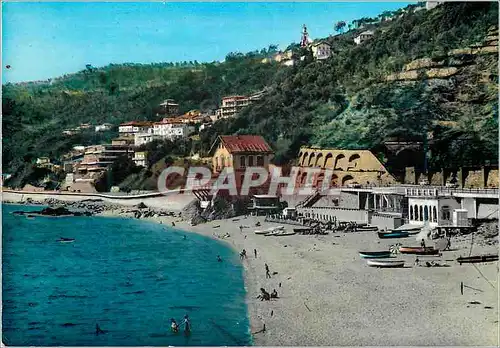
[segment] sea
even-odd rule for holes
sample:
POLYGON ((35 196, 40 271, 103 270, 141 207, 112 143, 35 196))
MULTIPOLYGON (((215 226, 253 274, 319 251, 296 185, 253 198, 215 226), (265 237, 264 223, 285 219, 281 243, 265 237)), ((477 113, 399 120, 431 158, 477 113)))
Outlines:
POLYGON ((243 269, 237 253, 219 241, 156 223, 124 218, 92 217, 39 217, 31 218, 11 214, 17 210, 31 211, 40 210, 41 206, 2 205, 2 327, 3 343, 8 346, 237 346, 252 344, 246 305, 243 269), (178 334, 170 330, 171 318, 180 323, 187 314, 191 323, 191 333, 187 336, 181 327, 178 334), (60 237, 75 239, 70 243, 58 242, 60 237), (96 335, 96 324, 105 332, 96 335), (219 254, 223 262, 216 261, 219 254))

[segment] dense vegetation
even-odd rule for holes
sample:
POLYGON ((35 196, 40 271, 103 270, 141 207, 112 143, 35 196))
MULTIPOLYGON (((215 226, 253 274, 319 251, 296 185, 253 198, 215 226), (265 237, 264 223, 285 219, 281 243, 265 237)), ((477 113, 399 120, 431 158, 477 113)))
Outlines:
MULTIPOLYGON (((268 92, 264 98, 246 109, 235 119, 217 122, 212 128, 200 134, 200 144, 188 143, 183 153, 198 151, 204 156, 218 134, 262 134, 277 151, 276 163, 285 163, 296 157, 300 146, 306 144, 326 147, 367 148, 383 153, 383 141, 394 138, 415 141, 425 141, 427 134, 432 133, 432 140, 428 142, 430 165, 434 167, 447 167, 498 159, 497 55, 457 58, 455 63, 445 54, 451 49, 461 48, 483 40, 491 26, 496 26, 498 21, 498 4, 493 2, 446 3, 432 11, 400 12, 393 20, 374 24, 374 19, 361 19, 365 27, 324 39, 332 45, 333 56, 325 61, 314 61, 310 53, 292 44, 296 58, 305 54, 305 59, 292 67, 260 63, 261 59, 275 52, 276 47, 246 54, 230 53, 223 63, 201 64, 194 62, 141 65, 137 64, 115 65, 99 68, 88 67, 81 72, 42 83, 7 84, 3 86, 4 171, 19 172, 36 156, 56 157, 77 143, 82 145, 109 140, 114 133, 97 134, 90 132, 69 138, 61 135, 62 130, 84 123, 121 122, 134 119, 155 120, 155 107, 164 99, 172 98, 180 103, 182 111, 196 108, 206 110, 216 108, 222 95, 254 92, 267 86, 268 92), (459 74, 445 79, 420 79, 416 81, 386 82, 385 77, 393 72, 400 72, 404 65, 415 59, 426 57, 463 66, 459 74), (375 37, 361 46, 354 45, 353 39, 356 34, 365 29, 375 30, 375 37), (435 121, 453 121, 453 126, 435 121), (482 76, 488 76, 487 81, 481 81, 482 76), (472 59, 473 64, 463 62, 472 59)), ((337 23, 336 30, 341 32, 346 25, 337 23)), ((167 146, 163 157, 173 153, 167 146)))

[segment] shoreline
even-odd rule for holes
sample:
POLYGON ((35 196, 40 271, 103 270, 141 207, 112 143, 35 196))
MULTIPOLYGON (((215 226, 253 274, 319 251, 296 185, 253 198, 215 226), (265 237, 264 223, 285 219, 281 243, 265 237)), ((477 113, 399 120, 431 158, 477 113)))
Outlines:
MULTIPOLYGON (((498 262, 483 264, 458 266, 455 260, 458 256, 467 256, 470 248, 470 235, 452 239, 452 251, 445 252, 442 257, 419 257, 423 262, 434 260, 450 267, 414 267, 415 255, 398 255, 398 259, 405 260, 405 269, 379 269, 367 267, 366 262, 359 259, 358 250, 379 250, 397 242, 407 245, 419 245, 415 238, 377 240, 372 232, 331 233, 325 236, 299 235, 280 237, 268 237, 253 234, 254 229, 262 229, 279 224, 263 222, 263 217, 240 217, 224 220, 217 220, 194 226, 176 216, 141 217, 142 220, 164 224, 169 227, 175 222, 175 228, 188 233, 195 233, 223 241, 237 253, 246 248, 248 259, 242 261, 246 294, 246 302, 253 344, 258 346, 303 345, 363 345, 444 345, 453 346, 498 344, 498 262), (280 298, 274 301, 262 301, 255 299, 261 286, 269 292, 276 288, 280 298), (265 278, 264 263, 268 264, 272 272, 279 272, 270 279, 265 278), (461 281, 467 286, 463 295, 459 294, 461 281), (254 334, 262 329, 266 323, 266 332, 254 334), (240 232, 239 225, 250 226, 240 232), (254 257, 253 248, 257 249, 258 257, 254 257), (257 221, 261 222, 261 227, 254 227, 257 221), (228 238, 217 238, 228 233, 228 238)), ((125 213, 127 206, 104 211, 93 216, 123 217, 134 218, 133 212, 125 213)), ((498 252, 497 246, 474 244, 473 254, 498 252)))
MULTIPOLYGON (((405 260, 405 269, 379 269, 367 267, 365 261, 359 259, 358 251, 363 249, 363 240, 370 240, 368 249, 381 248, 381 244, 388 246, 397 242, 414 245, 420 244, 412 237, 400 240, 377 240, 371 232, 335 233, 324 236, 296 235, 281 237, 268 237, 253 234, 254 229, 263 229, 280 224, 264 222, 264 217, 239 217, 223 220, 216 220, 193 226, 177 217, 150 217, 143 220, 164 224, 169 227, 175 222, 175 228, 190 233, 196 233, 223 242, 237 252, 246 249, 248 258, 242 261, 246 293, 246 301, 253 344, 257 346, 306 345, 441 345, 455 346, 466 345, 494 345, 498 343, 498 303, 495 290, 489 284, 498 285, 498 262, 476 265, 488 280, 483 279, 472 265, 458 265, 455 260, 459 256, 467 256, 470 246, 470 235, 452 240, 452 251, 446 252, 442 257, 420 256, 421 261, 436 261, 450 267, 413 267, 415 255, 398 255, 398 259, 405 260), (256 299, 261 286, 269 292, 276 288, 280 298, 273 301, 261 301, 256 299), (403 313, 408 308, 428 313, 433 324, 440 326, 432 330, 434 337, 427 337, 428 325, 424 315, 409 312, 403 313), (375 303, 380 300, 380 294, 365 295, 370 290, 370 285, 363 287, 363 280, 374 283, 384 291, 382 305, 375 303), (468 286, 481 290, 460 295, 460 284, 461 280, 468 286), (277 274, 266 280, 264 266, 265 262, 277 274), (346 300, 357 299, 350 304, 326 299, 336 295, 346 300), (377 307, 381 313, 370 311, 364 312, 364 305, 377 307), (411 332, 411 337, 399 339, 401 330, 411 332), (480 302, 475 313, 469 317, 474 301, 480 302), (390 323, 394 325, 389 336, 383 329, 390 323), (367 315, 376 320, 374 327, 370 327, 367 315), (393 297, 409 303, 391 303, 393 297), (355 318, 344 323, 340 320, 350 316, 355 318), (396 315, 397 321, 391 310, 404 310, 396 315), (481 334, 474 334, 469 325, 474 322, 473 328, 481 334), (397 294, 390 294, 391 287, 399 290, 397 294), (435 294, 432 285, 440 281, 435 294), (353 275, 343 271, 343 267, 349 268, 353 275), (426 285, 424 291, 419 291, 417 286, 426 285), (239 225, 250 226, 240 232, 239 225), (316 291, 325 293, 324 297, 315 295, 316 291), (231 235, 227 238, 218 238, 226 233, 231 235), (254 257, 253 248, 257 249, 258 257, 254 257), (393 306, 386 314, 386 305, 393 306), (254 227, 257 221, 261 222, 261 227, 254 227), (455 320, 458 327, 450 329, 455 320), (260 332, 264 324, 267 332, 260 332), (415 298, 407 292, 415 292, 415 298), (339 255, 331 254, 339 250, 339 255), (354 307, 358 313, 352 313, 354 307), (401 280, 409 281, 406 285, 401 280), (366 335, 359 332, 368 331, 366 335), (323 289, 329 286, 334 289, 323 289), (444 302, 440 307, 439 300, 444 302)), ((473 254, 499 251, 496 246, 475 245, 473 254)), ((100 216, 133 217, 113 211, 106 211, 100 216)))

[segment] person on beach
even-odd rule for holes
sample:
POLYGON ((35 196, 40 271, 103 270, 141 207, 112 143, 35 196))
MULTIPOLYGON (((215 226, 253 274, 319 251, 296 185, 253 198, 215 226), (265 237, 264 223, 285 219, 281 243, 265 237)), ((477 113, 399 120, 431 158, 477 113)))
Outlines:
POLYGON ((273 298, 277 299, 278 298, 278 294, 276 290, 277 289, 273 289, 273 291, 270 296, 270 298, 273 298))
POLYGON ((186 334, 190 333, 191 329, 190 322, 187 314, 186 316, 185 314, 183 322, 184 326, 184 331, 186 334))
POLYGON ((254 255, 256 259, 257 257, 257 251, 258 250, 254 249, 254 255))
POLYGON ((269 267, 267 264, 268 263, 265 263, 266 277, 267 278, 271 278, 269 267))
POLYGON ((174 221, 173 223, 172 221, 172 227, 175 227, 176 226, 174 221))
POLYGON ((427 247, 425 245, 425 241, 423 238, 421 241, 421 247, 423 248, 427 247))
POLYGON ((241 225, 239 226, 240 232, 241 233, 243 229, 243 226, 241 225))
POLYGON ((264 288, 260 288, 261 294, 256 297, 262 301, 267 300, 265 301, 269 301, 271 297, 270 295, 264 288))
POLYGON ((240 254, 242 259, 245 258, 246 260, 247 256, 246 251, 244 248, 241 253, 242 254, 240 254))
POLYGON ((172 317, 171 322, 171 330, 175 333, 176 333, 180 330, 179 329, 177 322, 172 317))
POLYGON ((222 262, 222 260, 219 254, 217 257, 217 261, 220 262, 222 262))

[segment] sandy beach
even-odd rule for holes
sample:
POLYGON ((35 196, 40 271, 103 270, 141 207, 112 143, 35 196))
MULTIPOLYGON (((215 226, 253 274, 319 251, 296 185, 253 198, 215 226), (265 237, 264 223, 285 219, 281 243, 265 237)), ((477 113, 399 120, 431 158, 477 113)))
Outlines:
MULTIPOLYGON (((176 228, 218 239, 228 232, 230 236, 222 240, 239 252, 246 248, 248 258, 243 260, 249 315, 255 345, 277 346, 286 345, 328 345, 332 346, 353 345, 405 345, 490 346, 499 344, 498 319, 498 262, 461 266, 454 260, 460 256, 469 256, 470 236, 452 240, 452 251, 444 252, 441 257, 431 256, 419 257, 422 262, 433 260, 451 267, 414 267, 415 255, 398 255, 398 259, 406 260, 405 268, 381 269, 368 267, 358 254, 359 250, 383 250, 397 242, 412 246, 419 246, 415 237, 401 239, 379 240, 374 232, 336 233, 322 236, 304 235, 269 237, 254 234, 254 230, 278 225, 264 222, 263 216, 214 221, 196 226, 172 217, 148 218, 169 226, 175 220, 176 228), (262 286, 268 291, 277 290, 280 299, 262 302, 256 298, 262 286), (265 262, 269 265, 271 273, 278 272, 267 280, 265 274, 265 262), (460 289, 461 281, 465 284, 463 296, 460 289), (261 227, 254 227, 257 221, 261 222, 261 227), (239 225, 248 226, 240 232, 239 225), (254 257, 253 249, 257 249, 257 258, 254 257), (265 323, 266 331, 259 333, 265 323)), ((472 254, 498 252, 497 246, 481 246, 474 244, 472 254)), ((108 211, 103 214, 125 216, 117 211, 108 211)))

